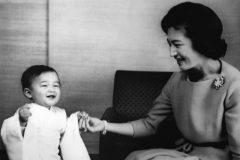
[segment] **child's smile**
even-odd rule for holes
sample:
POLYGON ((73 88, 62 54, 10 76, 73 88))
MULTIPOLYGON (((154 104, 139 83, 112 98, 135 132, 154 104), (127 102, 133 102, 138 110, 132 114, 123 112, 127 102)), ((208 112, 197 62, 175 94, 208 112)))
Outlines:
POLYGON ((53 99, 57 96, 55 95, 48 95, 47 96, 49 99, 53 99))

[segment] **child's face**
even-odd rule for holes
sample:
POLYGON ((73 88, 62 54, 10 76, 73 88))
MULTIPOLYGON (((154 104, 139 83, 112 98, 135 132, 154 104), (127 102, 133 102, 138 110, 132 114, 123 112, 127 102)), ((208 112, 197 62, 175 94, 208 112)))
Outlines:
POLYGON ((34 102, 35 103, 36 103, 43 106, 48 107, 54 106, 59 101, 61 94, 60 85, 60 81, 57 74, 54 72, 47 72, 43 73, 39 76, 34 79, 33 79, 30 91, 31 93, 31 97, 34 102))

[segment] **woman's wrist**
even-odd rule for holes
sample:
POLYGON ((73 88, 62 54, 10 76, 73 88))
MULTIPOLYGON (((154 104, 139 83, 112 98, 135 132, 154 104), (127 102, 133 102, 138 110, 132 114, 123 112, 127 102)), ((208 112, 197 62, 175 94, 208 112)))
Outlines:
POLYGON ((106 120, 102 120, 104 126, 103 127, 102 133, 104 136, 107 132, 107 126, 108 124, 106 120))

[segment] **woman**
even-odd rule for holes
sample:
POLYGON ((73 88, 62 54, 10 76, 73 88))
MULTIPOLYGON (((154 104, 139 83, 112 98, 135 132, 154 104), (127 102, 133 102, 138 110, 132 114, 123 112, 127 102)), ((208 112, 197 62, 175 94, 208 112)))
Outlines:
POLYGON ((112 132, 137 137, 150 135, 154 134, 158 125, 169 115, 173 113, 177 125, 184 138, 182 145, 175 149, 170 150, 166 149, 154 149, 134 152, 127 157, 126 160, 143 160, 190 159, 213 160, 226 160, 231 159, 235 160, 240 159, 240 74, 238 70, 220 58, 225 56, 227 46, 225 42, 221 37, 223 27, 220 20, 213 10, 201 4, 189 2, 185 2, 173 7, 162 20, 161 25, 163 30, 167 35, 167 39, 170 49, 170 56, 176 59, 181 72, 174 73, 160 94, 155 101, 154 106, 149 112, 147 117, 142 119, 126 123, 119 124, 102 121, 97 118, 89 117, 86 124, 87 129, 91 132, 103 131, 103 133, 112 132))

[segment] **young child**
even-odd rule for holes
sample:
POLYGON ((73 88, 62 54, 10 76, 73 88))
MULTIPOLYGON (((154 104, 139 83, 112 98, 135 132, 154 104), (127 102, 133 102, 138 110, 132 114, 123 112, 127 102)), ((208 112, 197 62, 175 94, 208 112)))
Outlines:
POLYGON ((88 160, 90 159, 85 146, 80 136, 78 125, 78 116, 79 112, 73 114, 67 119, 66 113, 64 109, 55 106, 59 101, 61 94, 61 85, 59 77, 56 71, 51 67, 43 65, 36 65, 28 68, 23 74, 21 79, 22 89, 24 94, 32 103, 24 105, 18 109, 15 115, 5 120, 2 125, 1 134, 8 156, 10 160, 61 160, 59 149, 60 147, 63 160, 71 160, 75 159, 88 160))

